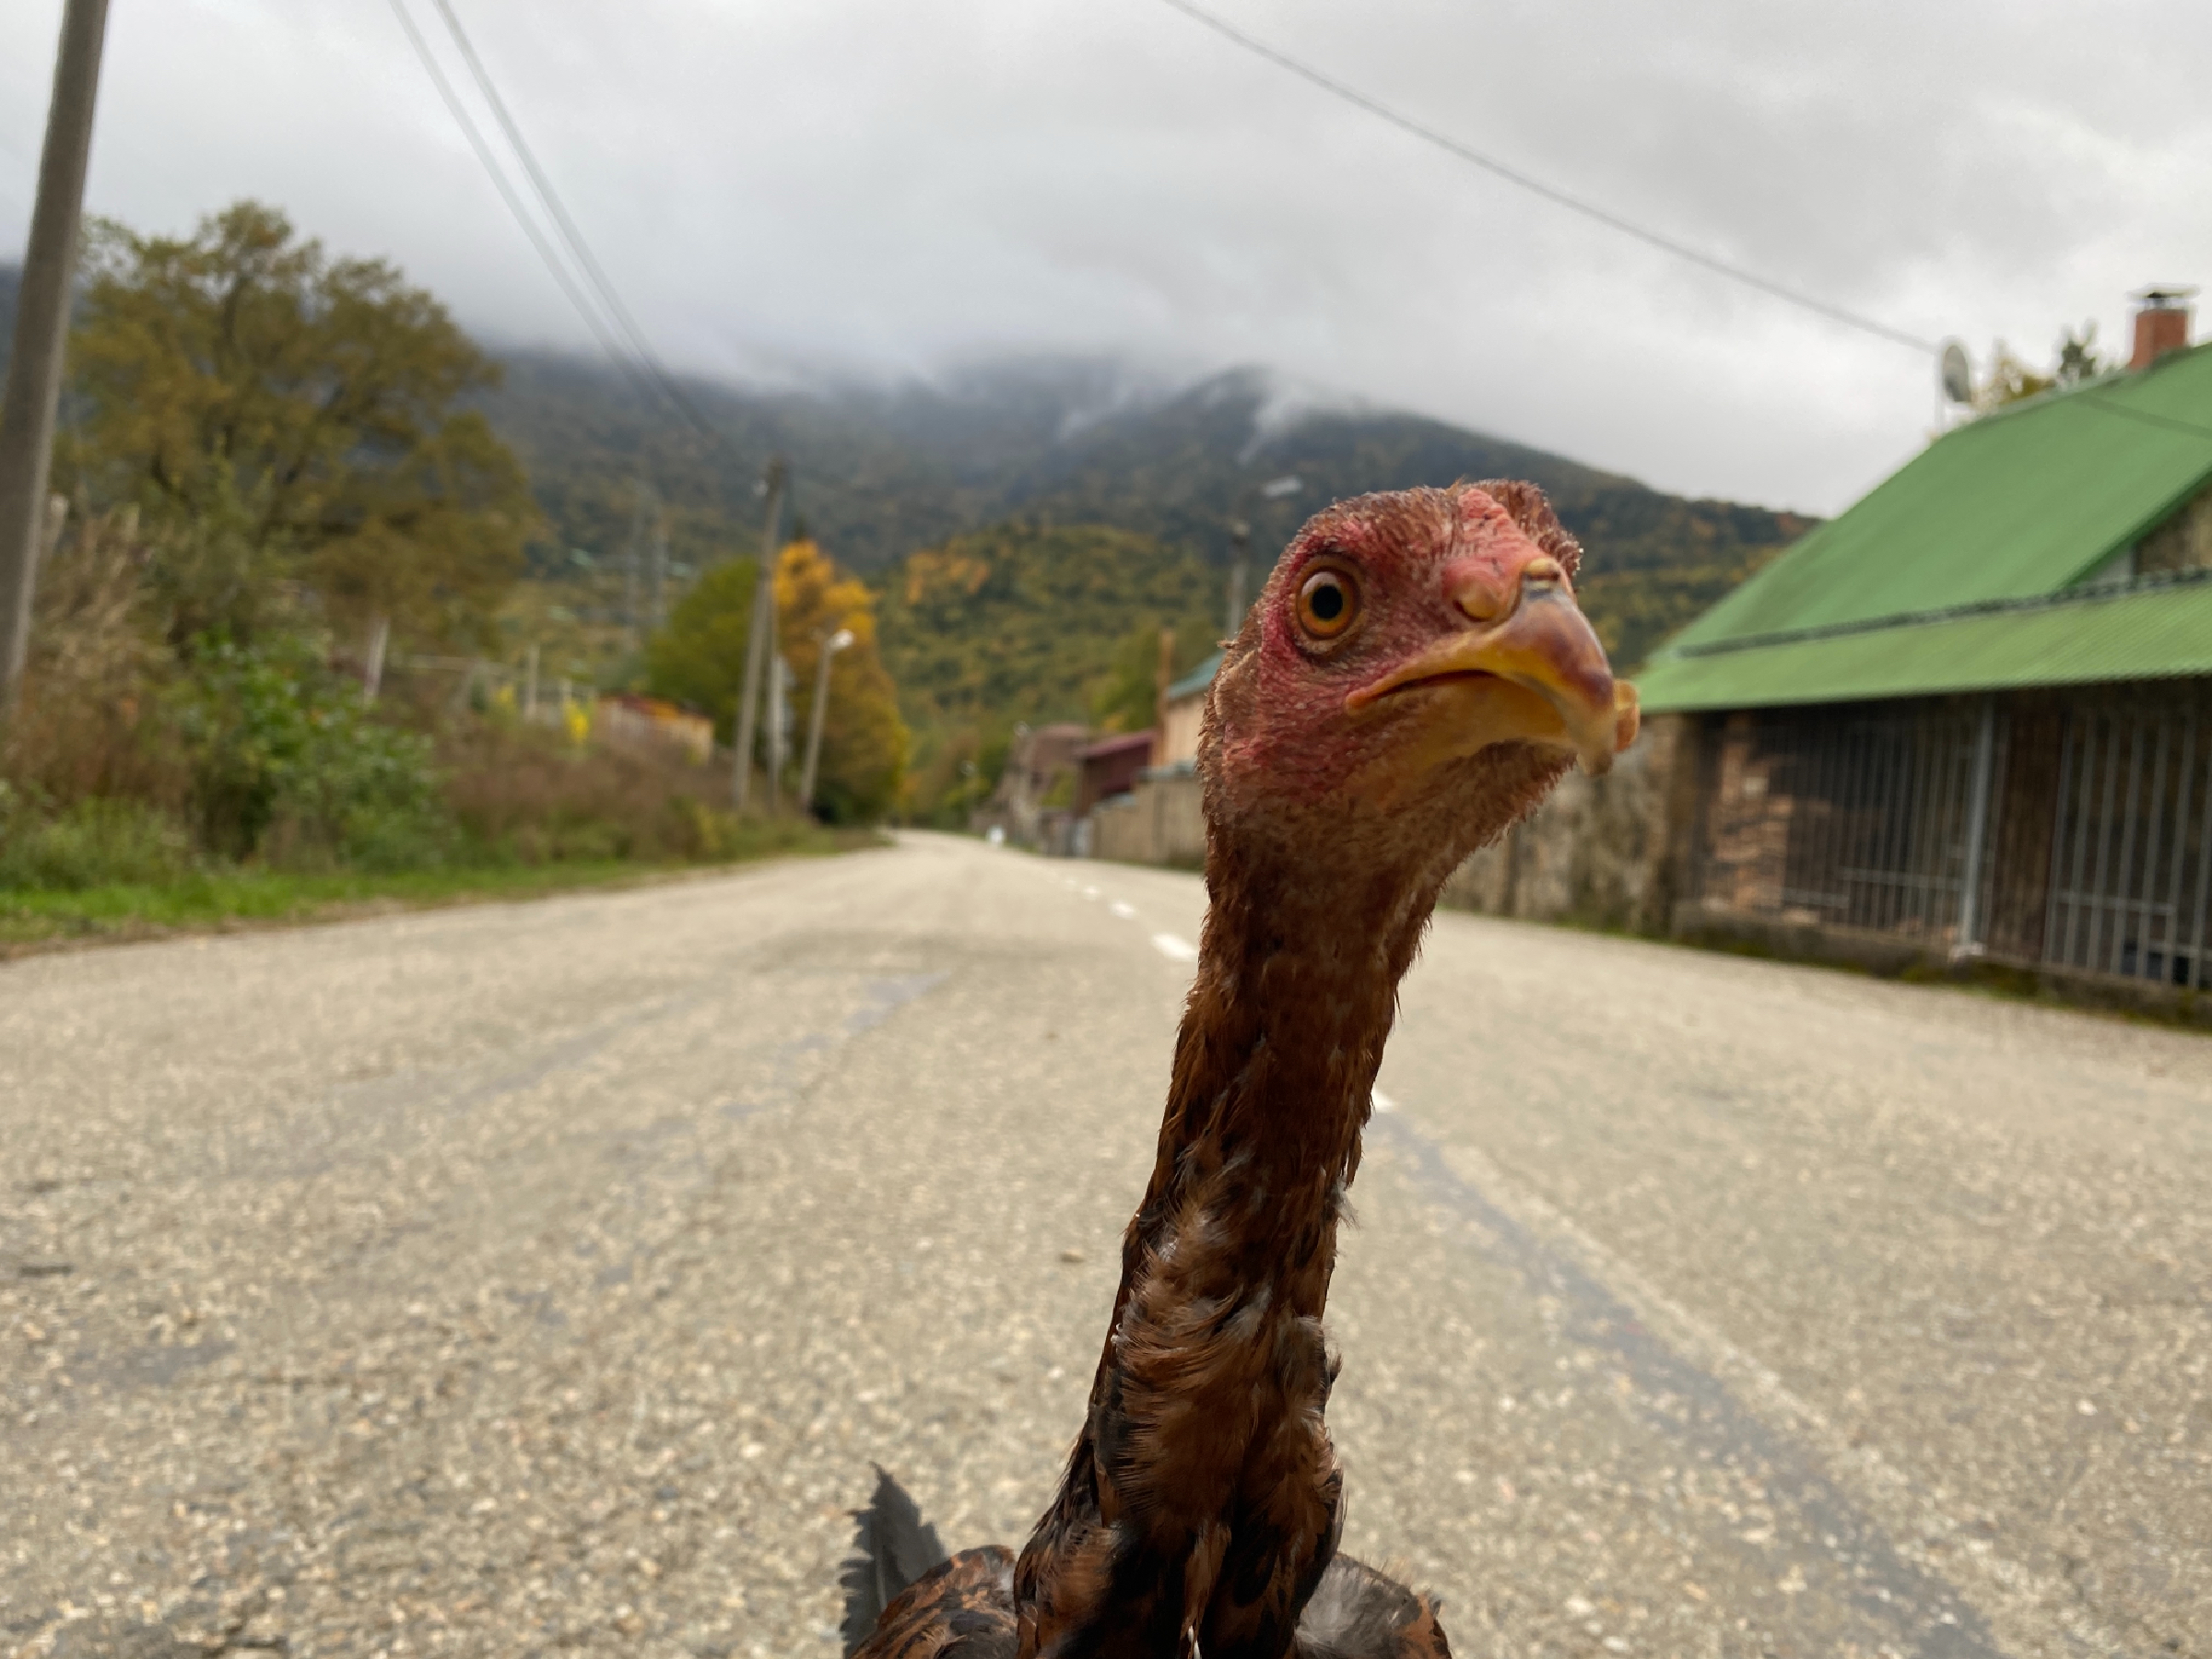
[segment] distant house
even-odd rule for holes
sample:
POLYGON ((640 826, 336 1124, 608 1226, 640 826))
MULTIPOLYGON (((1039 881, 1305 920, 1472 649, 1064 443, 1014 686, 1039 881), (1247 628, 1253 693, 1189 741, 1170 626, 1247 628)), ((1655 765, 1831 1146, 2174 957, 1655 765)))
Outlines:
POLYGON ((2212 977, 2212 346, 2190 349, 2183 295, 2145 295, 2130 369, 2002 410, 1947 433, 1846 512, 1810 535, 1670 641, 1639 681, 1647 712, 1677 715, 1674 932, 1751 935, 1794 948, 1992 959, 2055 975, 2101 975, 2201 991, 2212 977))
POLYGON ((1152 761, 1158 739, 1157 732, 1149 729, 1136 733, 1110 736, 1084 747, 1076 755, 1078 774, 1073 810, 1079 818, 1101 802, 1132 792, 1152 761))
POLYGON ((1089 740, 1088 727, 1075 724, 1055 724, 1018 729, 996 788, 987 804, 971 816, 971 830, 982 834, 995 827, 1018 844, 1063 852, 1065 829, 1072 818, 1077 784, 1077 756, 1089 740))
POLYGON ((712 759, 714 729, 711 719, 674 702, 636 693, 613 693, 596 698, 590 728, 599 741, 627 748, 680 753, 701 766, 712 759))
POLYGON ((1160 742, 1155 764, 1162 770, 1194 770, 1206 694, 1224 657, 1218 649, 1188 674, 1168 686, 1161 699, 1160 742))

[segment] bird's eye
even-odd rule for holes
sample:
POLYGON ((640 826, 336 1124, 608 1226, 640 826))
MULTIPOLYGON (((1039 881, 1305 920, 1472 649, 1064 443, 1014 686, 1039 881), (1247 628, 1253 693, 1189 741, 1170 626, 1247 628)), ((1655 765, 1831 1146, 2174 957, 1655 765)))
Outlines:
POLYGON ((1358 612, 1358 594, 1348 575, 1333 569, 1323 569, 1307 577, 1299 592, 1298 617, 1301 629, 1312 639, 1326 641, 1341 635, 1352 623, 1358 612))

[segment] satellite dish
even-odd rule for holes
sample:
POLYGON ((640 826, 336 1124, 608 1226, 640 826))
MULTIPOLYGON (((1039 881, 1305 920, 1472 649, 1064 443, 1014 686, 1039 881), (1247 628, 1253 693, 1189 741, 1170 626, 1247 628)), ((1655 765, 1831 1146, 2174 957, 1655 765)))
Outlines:
POLYGON ((1955 339, 1944 344, 1940 357, 1940 383, 1943 394, 1949 404, 1963 406, 1971 404, 1973 398, 1972 374, 1971 361, 1963 346, 1955 339))

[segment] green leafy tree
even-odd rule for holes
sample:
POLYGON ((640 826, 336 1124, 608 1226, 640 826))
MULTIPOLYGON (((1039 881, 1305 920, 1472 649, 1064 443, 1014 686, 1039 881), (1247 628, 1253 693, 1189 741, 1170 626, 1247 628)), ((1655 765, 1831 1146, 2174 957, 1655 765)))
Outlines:
POLYGON ((732 743, 751 623, 753 594, 758 581, 758 561, 740 557, 708 569, 672 608, 666 624, 648 641, 645 653, 646 687, 653 694, 693 707, 714 720, 719 740, 732 743))
MULTIPOLYGON (((801 539, 785 547, 779 556, 776 582, 779 649, 793 670, 794 749, 806 740, 821 640, 841 628, 853 631, 854 643, 832 658, 816 805, 818 814, 831 822, 870 821, 883 817, 897 800, 905 771, 909 743, 895 688, 878 653, 873 598, 864 584, 847 575, 814 543, 801 539)), ((646 686, 653 693, 696 708, 714 720, 721 740, 733 741, 759 566, 752 559, 735 559, 708 570, 675 606, 665 626, 648 641, 645 654, 646 686)))
MULTIPOLYGON (((1152 727, 1158 720, 1159 626, 1141 623, 1122 640, 1106 671, 1094 682, 1090 700, 1090 718, 1102 731, 1112 733, 1134 733, 1152 727)), ((1193 670, 1218 648, 1218 626, 1208 627, 1206 618, 1191 615, 1174 626, 1171 650, 1171 677, 1179 679, 1193 670)))
POLYGON ((189 239, 141 236, 111 222, 97 229, 81 321, 70 341, 74 389, 85 414, 65 459, 94 497, 138 504, 159 545, 183 547, 169 574, 174 629, 250 633, 275 576, 305 585, 341 624, 382 615, 406 632, 444 639, 477 636, 521 568, 523 540, 534 516, 521 466, 469 400, 496 384, 499 372, 434 299, 382 261, 331 257, 274 209, 247 201, 205 221, 189 239))

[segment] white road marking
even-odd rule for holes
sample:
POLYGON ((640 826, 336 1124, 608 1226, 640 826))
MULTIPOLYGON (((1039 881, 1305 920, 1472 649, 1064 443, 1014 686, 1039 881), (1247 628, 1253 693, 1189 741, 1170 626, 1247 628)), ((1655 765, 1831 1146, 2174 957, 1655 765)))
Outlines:
POLYGON ((1196 947, 1172 934, 1160 933, 1151 935, 1151 942, 1155 948, 1171 960, 1181 962, 1194 962, 1199 958, 1196 947))
POLYGON ((1134 920, 1137 914, 1135 909, 1124 901, 1114 900, 1110 905, 1111 913, 1119 919, 1134 920))

